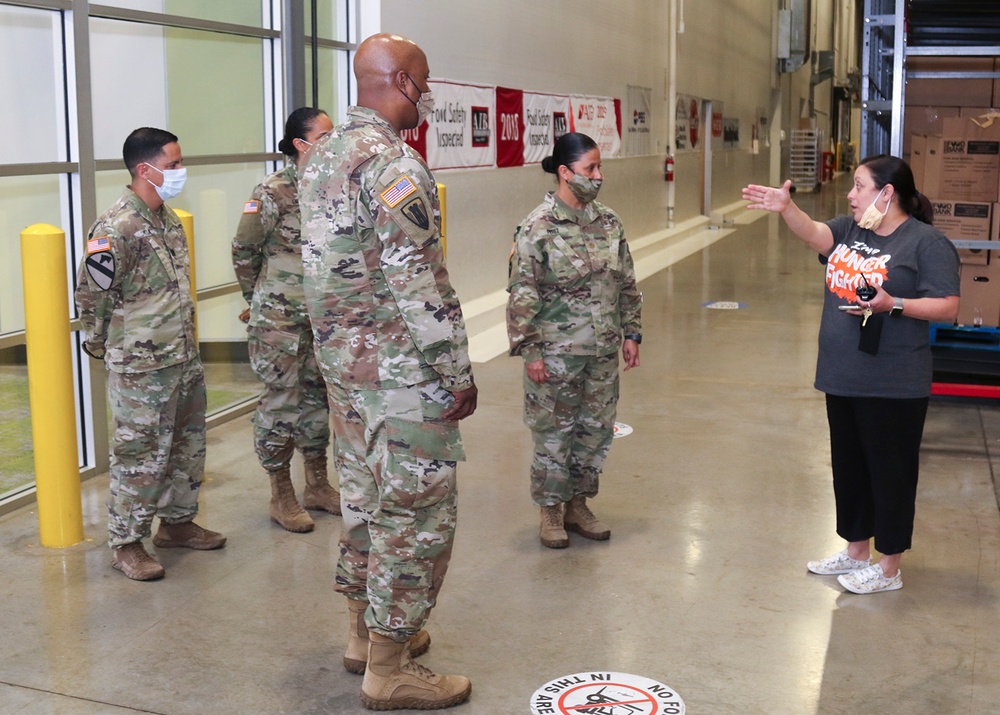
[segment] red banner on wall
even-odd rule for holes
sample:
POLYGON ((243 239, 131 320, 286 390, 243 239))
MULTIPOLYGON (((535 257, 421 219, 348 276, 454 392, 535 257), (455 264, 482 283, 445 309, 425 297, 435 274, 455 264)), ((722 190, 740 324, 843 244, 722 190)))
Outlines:
POLYGON ((496 87, 496 94, 497 160, 497 167, 509 167, 520 166, 524 164, 524 145, 525 129, 523 103, 523 90, 496 87))

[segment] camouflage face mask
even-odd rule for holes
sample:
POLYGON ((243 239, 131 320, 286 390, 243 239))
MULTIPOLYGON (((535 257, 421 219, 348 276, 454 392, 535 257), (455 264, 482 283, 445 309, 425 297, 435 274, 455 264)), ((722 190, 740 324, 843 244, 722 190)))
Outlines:
POLYGON ((588 203, 596 199, 604 179, 593 179, 574 173, 573 177, 567 184, 570 190, 577 199, 584 203, 588 203))

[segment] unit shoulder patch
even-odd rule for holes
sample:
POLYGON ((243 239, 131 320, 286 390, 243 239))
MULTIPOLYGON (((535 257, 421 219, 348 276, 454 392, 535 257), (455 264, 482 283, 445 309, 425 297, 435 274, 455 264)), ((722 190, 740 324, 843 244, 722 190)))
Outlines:
POLYGON ((94 255, 89 255, 85 260, 86 269, 91 280, 100 290, 105 291, 109 289, 114 280, 116 272, 116 264, 114 256, 110 251, 101 251, 94 255))
POLYGON ((430 219, 428 211, 421 197, 416 197, 401 208, 402 214, 413 223, 423 230, 428 230, 430 226, 430 219))

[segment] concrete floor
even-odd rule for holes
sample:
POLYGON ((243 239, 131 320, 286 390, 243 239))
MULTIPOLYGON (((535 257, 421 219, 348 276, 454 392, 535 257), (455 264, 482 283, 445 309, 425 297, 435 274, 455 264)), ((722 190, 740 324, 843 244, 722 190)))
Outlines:
MULTIPOLYGON (((991 404, 932 401, 926 429, 914 548, 903 560, 903 590, 863 597, 844 592, 834 578, 807 574, 804 562, 837 551, 823 397, 812 388, 823 268, 772 216, 749 222, 742 216, 731 235, 641 282, 645 297, 642 367, 623 376, 619 418, 635 432, 614 442, 595 510, 614 530, 608 543, 571 538, 571 547, 560 552, 541 547, 526 482, 530 440, 521 422, 520 361, 503 357, 475 366, 481 407, 462 427, 470 461, 460 467, 460 519, 454 558, 439 604, 428 626, 434 643, 423 661, 435 670, 466 674, 473 680, 473 698, 454 712, 482 715, 523 715, 536 688, 562 676, 585 671, 639 674, 677 689, 691 713, 835 714, 840 713, 1000 713, 1000 622, 998 566, 1000 523, 992 473, 1000 435, 1000 411, 991 404), (738 311, 705 308, 713 300, 739 302, 738 311)), ((162 582, 132 583, 110 567, 104 532, 106 477, 83 485, 86 542, 66 549, 42 549, 33 507, 0 518, 0 604, 0 714, 124 715, 131 712, 182 715, 361 713, 360 679, 341 668, 347 621, 345 600, 332 590, 339 520, 321 515, 312 534, 293 535, 268 522, 268 483, 256 464, 247 417, 209 432, 208 470, 199 522, 229 535, 227 548, 208 553, 160 551, 168 575, 162 582)), ((845 180, 799 199, 818 218, 842 209, 845 180)))

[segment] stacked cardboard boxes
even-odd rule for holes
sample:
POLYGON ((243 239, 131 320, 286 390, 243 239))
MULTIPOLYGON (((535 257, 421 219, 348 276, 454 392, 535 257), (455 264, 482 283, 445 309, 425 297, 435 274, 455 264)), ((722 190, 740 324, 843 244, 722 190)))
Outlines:
MULTIPOLYGON (((934 210, 934 226, 955 241, 997 241, 1000 249, 1000 110, 1000 77, 989 77, 1000 70, 1000 58, 981 57, 977 58, 911 58, 908 69, 933 73, 965 73, 981 75, 963 79, 925 77, 907 82, 904 118, 904 152, 913 170, 918 190, 930 199, 934 210)), ((1000 250, 960 249, 961 265, 961 295, 958 324, 1000 328, 1000 250)))

